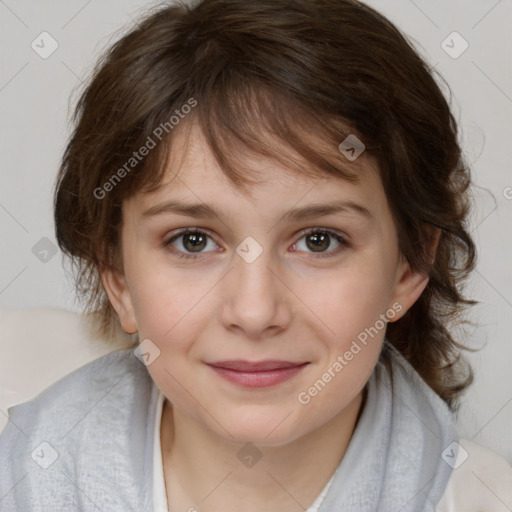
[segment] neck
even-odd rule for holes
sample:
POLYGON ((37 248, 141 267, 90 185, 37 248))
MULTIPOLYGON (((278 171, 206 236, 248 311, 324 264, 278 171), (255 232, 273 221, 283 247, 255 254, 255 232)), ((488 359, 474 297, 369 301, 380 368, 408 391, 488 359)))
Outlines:
POLYGON ((239 455, 238 451, 245 445, 231 443, 208 430, 201 424, 173 407, 169 401, 165 400, 162 414, 161 431, 162 455, 168 502, 171 511, 196 509, 211 512, 225 512, 227 503, 230 509, 245 512, 259 512, 265 510, 295 511, 299 509, 305 510, 311 505, 330 479, 342 460, 363 409, 366 396, 361 391, 337 416, 319 428, 287 444, 278 446, 246 446, 239 455), (254 463, 255 455, 262 458, 254 463))

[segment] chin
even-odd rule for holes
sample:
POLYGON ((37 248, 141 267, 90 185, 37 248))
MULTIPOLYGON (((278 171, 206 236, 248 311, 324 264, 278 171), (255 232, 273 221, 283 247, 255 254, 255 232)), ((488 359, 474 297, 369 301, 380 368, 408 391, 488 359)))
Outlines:
POLYGON ((229 434, 219 426, 215 424, 215 432, 226 441, 237 446, 244 445, 247 443, 251 443, 259 447, 275 447, 287 444, 300 437, 304 433, 298 431, 298 425, 295 421, 291 422, 291 415, 281 414, 272 416, 266 415, 263 418, 261 414, 257 417, 248 418, 246 421, 241 421, 240 418, 234 419, 225 423, 227 429, 229 434))

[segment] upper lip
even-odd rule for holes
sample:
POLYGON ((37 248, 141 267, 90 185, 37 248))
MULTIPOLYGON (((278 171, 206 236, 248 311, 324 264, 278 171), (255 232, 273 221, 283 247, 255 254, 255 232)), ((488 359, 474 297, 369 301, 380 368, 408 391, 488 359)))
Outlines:
POLYGON ((254 372, 261 371, 266 371, 278 369, 289 368, 303 365, 308 362, 294 362, 279 360, 268 360, 255 362, 240 360, 231 360, 229 361, 223 361, 208 363, 211 366, 224 368, 236 371, 254 372))

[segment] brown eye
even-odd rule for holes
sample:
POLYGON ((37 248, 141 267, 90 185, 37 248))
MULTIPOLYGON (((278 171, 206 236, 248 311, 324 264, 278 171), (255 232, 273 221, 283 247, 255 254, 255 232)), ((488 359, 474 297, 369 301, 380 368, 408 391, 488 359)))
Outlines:
POLYGON ((328 249, 331 244, 331 240, 329 235, 324 232, 315 232, 317 233, 310 234, 306 236, 306 246, 314 252, 322 252, 328 249))
POLYGON ((179 254, 180 257, 186 258, 188 257, 193 258, 207 252, 217 249, 217 244, 203 231, 187 229, 171 237, 167 242, 164 242, 165 247, 169 248, 171 252, 179 254))
POLYGON ((206 245, 207 237, 200 233, 196 232, 197 233, 190 233, 182 235, 183 241, 183 245, 187 251, 194 252, 198 252, 202 250, 206 245))
POLYGON ((314 228, 306 232, 294 246, 294 250, 302 251, 311 254, 316 252, 319 257, 326 256, 334 256, 344 248, 349 247, 349 244, 345 238, 339 234, 331 230, 314 228))

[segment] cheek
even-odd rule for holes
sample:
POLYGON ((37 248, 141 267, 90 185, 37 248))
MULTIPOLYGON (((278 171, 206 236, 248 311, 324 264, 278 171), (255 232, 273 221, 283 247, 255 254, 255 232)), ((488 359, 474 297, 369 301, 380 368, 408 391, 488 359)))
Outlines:
POLYGON ((154 267, 143 274, 134 287, 134 308, 141 341, 148 339, 155 345, 159 356, 146 368, 157 386, 165 392, 166 396, 182 409, 193 413, 193 407, 190 411, 190 395, 187 390, 194 390, 194 377, 190 369, 191 352, 195 343, 205 328, 207 301, 203 299, 208 289, 208 285, 202 285, 201 280, 189 279, 185 271, 174 270, 172 275, 163 273, 154 267))
MULTIPOLYGON (((305 298, 304 302, 310 309, 309 316, 316 316, 323 325, 322 331, 343 348, 344 344, 356 337, 367 328, 373 327, 390 306, 389 302, 392 296, 392 285, 389 269, 372 265, 354 265, 341 268, 335 272, 315 280, 314 284, 297 281, 297 296, 305 298)), ((379 321, 378 328, 382 328, 379 321)))
POLYGON ((324 355, 319 362, 318 369, 302 391, 305 392, 305 400, 311 400, 308 409, 324 419, 346 405, 360 390, 371 374, 378 360, 387 327, 386 314, 393 313, 390 302, 392 295, 392 270, 385 262, 375 257, 361 258, 353 265, 341 268, 327 278, 317 281, 317 286, 301 292, 316 315, 306 312, 311 319, 311 330, 319 336, 324 348, 324 355), (313 329, 313 323, 317 326, 321 325, 320 329, 313 329))
POLYGON ((387 324, 385 315, 389 307, 387 301, 389 290, 385 281, 378 279, 378 274, 374 275, 375 279, 368 281, 368 273, 351 272, 350 276, 345 276, 341 284, 330 284, 324 300, 318 299, 315 306, 324 325, 321 331, 316 330, 317 336, 321 333, 320 337, 324 348, 324 356, 320 359, 316 371, 307 379, 296 398, 310 417, 314 417, 318 425, 324 424, 347 406, 361 390, 369 378, 378 360, 385 334, 387 324))
POLYGON ((195 323, 190 323, 190 318, 197 320, 196 311, 201 309, 206 295, 212 284, 212 278, 205 274, 201 276, 185 268, 180 268, 170 263, 163 251, 155 255, 140 253, 132 261, 131 290, 132 302, 141 340, 147 338, 153 339, 164 345, 171 341, 174 343, 186 338, 184 331, 194 327, 195 323))

